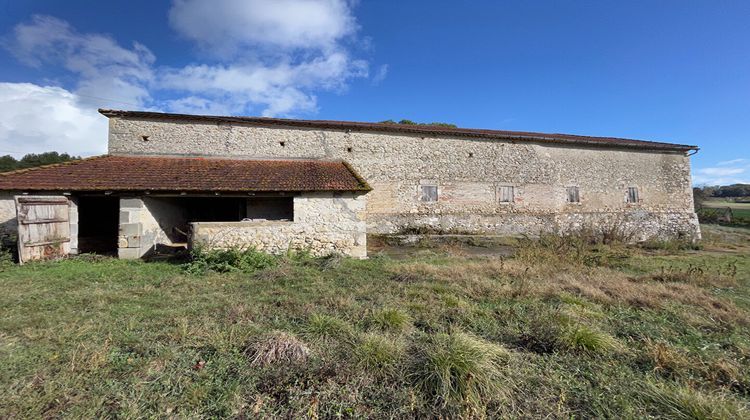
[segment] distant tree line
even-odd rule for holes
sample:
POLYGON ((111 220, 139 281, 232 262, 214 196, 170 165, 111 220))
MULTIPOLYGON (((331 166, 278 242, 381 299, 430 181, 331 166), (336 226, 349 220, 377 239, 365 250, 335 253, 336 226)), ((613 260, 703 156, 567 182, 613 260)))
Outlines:
POLYGON ((80 159, 80 156, 72 156, 66 153, 48 152, 38 154, 27 154, 20 159, 17 159, 10 155, 0 156, 0 172, 4 172, 16 170, 63 162, 80 159))
POLYGON ((407 119, 403 119, 399 121, 389 120, 382 121, 379 123, 392 124, 410 125, 425 126, 430 126, 450 128, 457 128, 456 124, 439 122, 425 123, 418 123, 407 119))
POLYGON ((698 187, 694 188, 694 194, 707 198, 714 197, 728 198, 735 197, 750 197, 750 184, 731 184, 733 185, 721 186, 712 186, 698 187))

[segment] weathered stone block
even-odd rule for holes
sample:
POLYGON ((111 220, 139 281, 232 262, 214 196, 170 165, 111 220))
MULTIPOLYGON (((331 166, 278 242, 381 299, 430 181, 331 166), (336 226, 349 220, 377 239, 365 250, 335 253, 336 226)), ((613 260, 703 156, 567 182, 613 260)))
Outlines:
POLYGON ((120 224, 129 223, 135 221, 131 219, 132 212, 130 211, 120 211, 119 214, 119 222, 120 224))
POLYGON ((137 248, 119 248, 118 251, 118 258, 123 259, 138 259, 142 257, 140 250, 137 248))
POLYGON ((127 236, 139 236, 141 233, 141 223, 124 223, 119 225, 119 231, 120 235, 127 236))
POLYGON ((132 208, 139 209, 144 207, 144 205, 143 201, 139 198, 121 198, 120 201, 120 207, 121 209, 126 208, 132 208))

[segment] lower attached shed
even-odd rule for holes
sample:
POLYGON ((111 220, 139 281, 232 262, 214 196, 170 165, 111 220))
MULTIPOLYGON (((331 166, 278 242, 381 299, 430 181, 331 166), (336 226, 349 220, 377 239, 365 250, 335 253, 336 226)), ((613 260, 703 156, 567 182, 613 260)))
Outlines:
POLYGON ((213 249, 252 248, 271 253, 283 253, 289 250, 306 250, 315 255, 338 253, 361 258, 366 257, 365 195, 371 188, 343 161, 297 160, 249 160, 170 157, 102 156, 60 164, 0 174, 0 234, 4 242, 17 242, 20 261, 57 257, 68 254, 93 253, 116 255, 122 258, 140 258, 167 251, 198 246, 213 249))

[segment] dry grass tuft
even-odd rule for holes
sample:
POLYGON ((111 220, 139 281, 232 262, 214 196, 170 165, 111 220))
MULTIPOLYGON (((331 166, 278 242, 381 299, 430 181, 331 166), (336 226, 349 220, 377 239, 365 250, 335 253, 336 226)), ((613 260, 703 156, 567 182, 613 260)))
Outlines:
POLYGON ((708 394, 686 387, 666 384, 646 383, 641 386, 640 395, 648 408, 666 418, 692 420, 710 420, 739 419, 746 418, 750 413, 748 405, 728 396, 721 394, 708 394))
POLYGON ((672 378, 676 378, 684 375, 691 368, 691 362, 687 355, 665 342, 661 341, 655 342, 648 338, 644 343, 646 352, 650 362, 653 366, 653 371, 661 376, 672 378))
POLYGON ((308 358, 310 354, 309 348, 301 341, 290 333, 279 331, 274 331, 249 347, 246 353, 250 355, 251 359, 251 364, 255 366, 267 366, 275 364, 295 364, 304 363, 308 358))

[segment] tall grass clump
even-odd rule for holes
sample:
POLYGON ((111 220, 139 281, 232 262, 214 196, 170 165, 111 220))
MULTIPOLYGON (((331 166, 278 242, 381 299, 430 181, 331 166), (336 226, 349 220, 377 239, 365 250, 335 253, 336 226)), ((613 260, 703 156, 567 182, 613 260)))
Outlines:
POLYGON ((377 375, 381 375, 393 372, 403 354, 403 346, 399 341, 377 334, 369 333, 362 336, 354 347, 353 354, 358 368, 368 371, 377 375))
POLYGON ((196 248, 191 251, 190 259, 185 265, 185 271, 191 274, 201 275, 210 272, 222 273, 239 272, 252 272, 275 266, 277 263, 277 257, 249 248, 213 249, 196 248))
POLYGON ((345 340, 350 338, 353 334, 353 330, 352 326, 343 320, 329 315, 316 313, 310 316, 305 327, 305 335, 306 335, 318 340, 327 340, 334 339, 345 340))
POLYGON ((618 346, 617 340, 609 334, 596 330, 590 328, 586 326, 578 325, 580 326, 570 326, 561 338, 562 343, 569 349, 589 354, 594 354, 603 355, 611 353, 617 350, 618 346))
POLYGON ((462 332, 440 333, 418 337, 407 352, 409 359, 407 377, 422 394, 440 410, 457 406, 469 411, 481 410, 489 399, 501 396, 508 390, 503 373, 503 369, 509 358, 509 354, 504 348, 462 332))
POLYGON ((750 417, 749 405, 719 394, 707 394, 690 388, 674 385, 649 383, 642 385, 639 393, 641 398, 650 411, 658 413, 660 417, 673 419, 696 420, 706 420, 741 419, 750 417))
POLYGON ((406 331, 412 326, 411 319, 407 313, 398 309, 391 309, 387 308, 375 312, 372 317, 372 322, 379 330, 398 333, 406 331))

